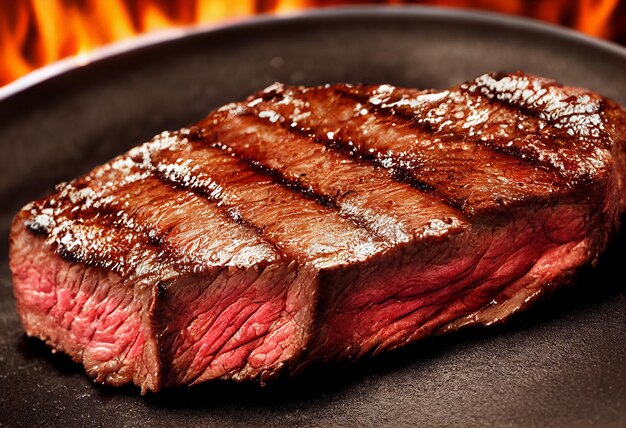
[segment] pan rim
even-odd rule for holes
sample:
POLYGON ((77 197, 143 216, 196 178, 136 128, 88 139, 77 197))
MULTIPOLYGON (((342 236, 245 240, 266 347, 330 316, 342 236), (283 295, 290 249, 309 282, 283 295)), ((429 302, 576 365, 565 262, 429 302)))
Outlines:
POLYGON ((93 63, 100 62, 136 50, 169 43, 192 36, 238 30, 260 28, 293 21, 314 21, 327 19, 376 18, 400 18, 404 19, 415 17, 430 19, 438 19, 488 25, 504 25, 514 30, 532 32, 574 41, 611 55, 615 55, 626 60, 626 48, 615 43, 599 39, 568 28, 530 18, 507 15, 499 13, 456 8, 443 8, 421 5, 364 5, 352 6, 348 5, 305 10, 283 14, 262 14, 238 20, 224 22, 220 24, 199 24, 168 29, 140 35, 95 48, 88 53, 67 57, 44 66, 31 72, 0 88, 0 102, 17 96, 38 85, 93 63))

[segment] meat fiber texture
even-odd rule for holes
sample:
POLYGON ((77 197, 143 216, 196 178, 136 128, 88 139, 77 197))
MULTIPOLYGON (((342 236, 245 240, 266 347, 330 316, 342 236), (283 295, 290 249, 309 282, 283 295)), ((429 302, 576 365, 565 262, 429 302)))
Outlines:
POLYGON ((219 379, 268 381, 281 374, 296 374, 314 362, 335 363, 389 351, 427 336, 468 326, 498 323, 555 287, 567 282, 579 266, 594 262, 616 231, 626 200, 624 180, 626 113, 617 105, 588 90, 562 86, 551 80, 519 73, 488 74, 447 90, 418 90, 393 87, 337 84, 318 87, 292 87, 276 84, 242 102, 225 105, 191 128, 163 134, 73 181, 60 184, 50 196, 26 205, 14 218, 10 240, 10 260, 18 311, 26 332, 80 362, 95 381, 112 385, 137 384, 143 392, 219 379))

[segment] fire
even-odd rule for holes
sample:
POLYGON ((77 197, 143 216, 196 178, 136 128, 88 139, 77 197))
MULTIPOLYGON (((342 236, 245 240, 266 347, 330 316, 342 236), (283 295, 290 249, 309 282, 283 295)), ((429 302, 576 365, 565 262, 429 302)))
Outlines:
POLYGON ((580 11, 577 22, 577 28, 584 32, 597 36, 606 38, 610 36, 609 32, 608 23, 614 10, 618 7, 619 0, 609 0, 600 2, 591 0, 583 0, 580 4, 580 11))
MULTIPOLYGON (((193 0, 172 2, 161 0, 84 0, 79 2, 72 0, 24 0, 0 2, 0 87, 33 70, 67 56, 84 54, 99 46, 148 32, 186 25, 203 24, 237 20, 259 13, 278 13, 295 11, 318 6, 364 3, 381 3, 374 0, 365 1, 337 0, 256 0, 242 1, 220 0, 193 0)), ((626 3, 619 0, 558 0, 539 2, 528 0, 495 1, 491 0, 423 0, 410 2, 443 6, 468 7, 534 17, 549 22, 567 25, 594 36, 626 42, 626 3)), ((410 3, 402 0, 386 0, 390 4, 410 3)))

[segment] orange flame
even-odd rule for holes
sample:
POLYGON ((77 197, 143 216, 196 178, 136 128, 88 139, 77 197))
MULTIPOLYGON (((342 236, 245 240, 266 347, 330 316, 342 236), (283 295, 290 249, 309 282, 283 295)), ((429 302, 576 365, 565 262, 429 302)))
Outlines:
POLYGON ((602 1, 584 0, 580 2, 580 7, 576 27, 583 32, 596 36, 608 38, 610 34, 608 23, 611 17, 611 16, 618 6, 619 0, 606 0, 602 1))
MULTIPOLYGON (((132 37, 138 34, 172 27, 202 23, 213 23, 243 18, 258 13, 274 13, 289 12, 317 6, 376 3, 381 1, 321 0, 258 0, 254 1, 208 0, 169 1, 161 0, 85 0, 78 2, 71 0, 23 0, 21 1, 0 1, 0 87, 35 69, 64 57, 85 53, 98 46, 132 37)), ((550 22, 568 25, 593 36, 616 39, 623 43, 626 36, 626 1, 614 0, 558 0, 539 2, 528 0, 423 0, 411 2, 443 6, 470 7, 538 18, 550 22)), ((407 3, 401 0, 386 0, 390 4, 407 3)))

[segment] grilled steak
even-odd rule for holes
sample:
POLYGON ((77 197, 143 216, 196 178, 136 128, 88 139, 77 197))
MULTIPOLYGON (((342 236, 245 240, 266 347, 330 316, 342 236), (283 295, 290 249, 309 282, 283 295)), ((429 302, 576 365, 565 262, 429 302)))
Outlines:
POLYGON ((189 129, 167 132, 71 182, 60 184, 50 196, 27 205, 14 219, 10 241, 15 297, 25 330, 82 363, 95 381, 115 385, 133 382, 144 391, 220 378, 267 381, 282 372, 293 373, 316 361, 331 362, 350 360, 390 350, 434 333, 450 331, 466 325, 498 323, 553 288, 568 281, 579 266, 595 261, 616 229, 626 202, 623 147, 626 142, 626 114, 619 106, 587 90, 560 86, 555 81, 519 73, 489 74, 444 91, 421 91, 390 86, 331 85, 309 88, 274 85, 242 102, 226 105, 189 129))

